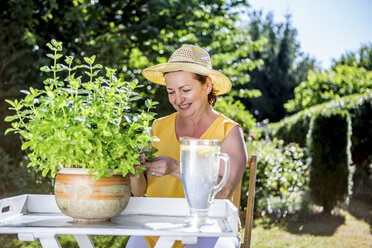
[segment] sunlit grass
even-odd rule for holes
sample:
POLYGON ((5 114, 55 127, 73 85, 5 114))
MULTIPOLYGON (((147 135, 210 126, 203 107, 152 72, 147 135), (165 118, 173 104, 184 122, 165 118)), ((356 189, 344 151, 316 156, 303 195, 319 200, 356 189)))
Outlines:
POLYGON ((345 211, 341 211, 337 216, 328 216, 316 215, 300 220, 283 220, 279 223, 272 223, 268 222, 263 219, 256 219, 254 223, 254 228, 252 232, 252 240, 251 247, 258 248, 280 248, 284 247, 303 248, 331 248, 335 247, 340 248, 372 248, 372 236, 369 224, 363 220, 357 219, 345 211))

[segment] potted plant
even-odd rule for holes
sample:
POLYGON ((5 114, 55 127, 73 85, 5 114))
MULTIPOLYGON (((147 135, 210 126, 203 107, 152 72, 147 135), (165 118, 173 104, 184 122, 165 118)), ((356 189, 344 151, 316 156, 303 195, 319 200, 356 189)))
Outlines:
POLYGON ((101 75, 102 65, 94 64, 95 56, 83 58, 86 64, 73 65, 74 58, 70 56, 65 57, 65 64, 56 62, 62 58, 62 42, 52 41, 46 45, 51 49, 53 53, 46 55, 53 59, 53 66, 42 66, 40 70, 53 75, 44 81, 44 89, 36 89, 22 90, 26 95, 22 100, 6 101, 11 105, 11 109, 15 111, 15 115, 6 117, 5 121, 10 122, 12 127, 5 131, 19 133, 23 140, 22 149, 27 149, 30 162, 27 166, 38 167, 42 170, 44 176, 50 172, 53 178, 57 175, 55 183, 55 192, 57 204, 64 213, 71 216, 76 220, 98 221, 110 219, 114 215, 120 214, 127 204, 130 194, 130 185, 128 173, 137 175, 146 169, 141 163, 145 159, 151 159, 155 151, 149 145, 153 138, 150 134, 150 123, 156 115, 150 111, 156 103, 150 100, 145 101, 147 111, 142 110, 136 105, 141 98, 135 90, 139 87, 137 81, 127 82, 115 76, 115 69, 105 68, 105 75, 101 75), (106 210, 114 212, 106 215, 106 210), (105 198, 108 203, 102 203, 105 198), (84 218, 83 213, 89 214, 84 218), (81 208, 87 206, 88 210, 81 208))

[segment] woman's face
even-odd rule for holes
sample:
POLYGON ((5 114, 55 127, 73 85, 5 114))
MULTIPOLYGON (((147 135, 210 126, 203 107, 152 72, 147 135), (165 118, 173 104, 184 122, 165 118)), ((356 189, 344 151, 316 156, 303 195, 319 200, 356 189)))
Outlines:
POLYGON ((189 72, 181 71, 177 71, 175 72, 170 72, 165 75, 166 88, 168 93, 168 97, 169 101, 173 106, 182 116, 186 117, 190 117, 209 106, 208 95, 212 88, 212 84, 208 78, 206 85, 201 84, 198 80, 194 78, 193 73, 189 72))

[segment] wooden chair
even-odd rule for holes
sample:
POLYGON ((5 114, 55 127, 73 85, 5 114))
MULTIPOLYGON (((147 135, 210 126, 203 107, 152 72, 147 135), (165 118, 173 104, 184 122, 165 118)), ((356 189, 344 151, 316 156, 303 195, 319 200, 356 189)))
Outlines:
MULTIPOLYGON (((245 223, 244 240, 241 246, 241 248, 250 248, 251 238, 251 233, 253 225, 253 209, 254 205, 255 187, 256 175, 257 161, 257 157, 256 155, 252 155, 252 157, 248 158, 247 166, 246 168, 250 170, 249 188, 248 191, 247 208, 245 218, 245 223)), ((233 193, 232 203, 238 208, 238 212, 240 210, 241 192, 242 185, 242 181, 241 181, 233 193)))

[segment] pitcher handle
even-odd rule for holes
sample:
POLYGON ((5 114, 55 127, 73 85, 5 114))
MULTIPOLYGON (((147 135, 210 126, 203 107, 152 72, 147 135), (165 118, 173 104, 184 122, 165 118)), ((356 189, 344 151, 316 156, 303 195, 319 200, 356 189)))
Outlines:
MULTIPOLYGON (((224 173, 222 178, 219 184, 213 187, 213 191, 211 199, 213 202, 213 198, 214 200, 216 194, 224 187, 228 179, 230 168, 230 161, 229 156, 225 153, 218 153, 217 156, 225 162, 224 171, 224 173)), ((221 166, 221 162, 220 164, 219 168, 221 166)))

